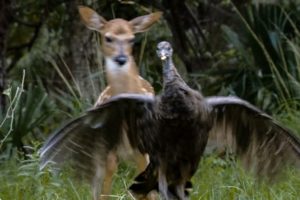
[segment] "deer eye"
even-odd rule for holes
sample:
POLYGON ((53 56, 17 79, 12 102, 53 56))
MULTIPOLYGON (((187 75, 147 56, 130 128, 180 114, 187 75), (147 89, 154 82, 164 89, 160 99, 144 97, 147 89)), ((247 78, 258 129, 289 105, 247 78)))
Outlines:
POLYGON ((107 43, 111 43, 113 40, 111 37, 105 36, 105 40, 107 43))

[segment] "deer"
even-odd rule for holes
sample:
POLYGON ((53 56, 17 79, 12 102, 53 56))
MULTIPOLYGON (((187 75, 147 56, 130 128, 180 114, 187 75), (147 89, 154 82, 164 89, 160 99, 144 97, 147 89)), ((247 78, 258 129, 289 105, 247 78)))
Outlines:
MULTIPOLYGON (((95 107, 101 104, 116 95, 123 93, 134 93, 152 96, 154 95, 154 90, 150 83, 141 77, 132 54, 132 50, 134 42, 135 34, 145 32, 161 18, 162 12, 156 12, 146 15, 137 17, 129 21, 121 18, 116 18, 111 20, 107 20, 91 8, 84 6, 78 6, 79 14, 84 25, 89 29, 99 32, 101 36, 101 41, 102 53, 104 57, 104 64, 106 75, 106 79, 108 84, 99 96, 94 106, 95 107)), ((108 153, 104 178, 101 188, 101 192, 97 189, 94 188, 93 194, 95 199, 99 198, 97 193, 101 193, 100 198, 102 200, 107 199, 111 192, 112 182, 113 176, 117 170, 119 161, 120 158, 133 159, 136 164, 138 173, 142 172, 145 169, 149 162, 148 154, 144 154, 133 148, 126 134, 124 134, 123 140, 116 150, 108 153)))

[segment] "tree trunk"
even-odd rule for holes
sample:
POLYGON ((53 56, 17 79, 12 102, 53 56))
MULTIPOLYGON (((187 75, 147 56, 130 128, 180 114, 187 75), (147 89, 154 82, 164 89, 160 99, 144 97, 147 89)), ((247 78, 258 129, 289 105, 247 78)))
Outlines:
POLYGON ((96 99, 99 94, 99 90, 95 91, 91 85, 90 74, 89 70, 93 69, 95 64, 94 60, 96 60, 96 44, 92 44, 96 42, 91 40, 93 32, 85 27, 81 21, 79 15, 76 1, 70 1, 69 6, 68 14, 72 20, 70 22, 68 25, 67 34, 69 35, 67 43, 69 53, 66 58, 67 64, 70 68, 77 84, 79 88, 78 92, 81 97, 86 98, 96 99))
POLYGON ((6 86, 5 87, 6 73, 6 40, 8 29, 9 22, 10 6, 10 1, 4 0, 0 0, 0 113, 4 111, 6 106, 5 97, 3 93, 6 86))

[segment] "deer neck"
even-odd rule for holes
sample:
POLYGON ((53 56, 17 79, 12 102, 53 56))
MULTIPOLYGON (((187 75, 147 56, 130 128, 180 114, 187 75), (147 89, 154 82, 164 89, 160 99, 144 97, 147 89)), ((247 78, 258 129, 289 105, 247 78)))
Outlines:
POLYGON ((141 87, 141 83, 138 72, 137 67, 132 56, 130 56, 128 61, 125 65, 120 66, 114 62, 111 58, 105 58, 106 75, 107 77, 108 84, 111 88, 112 96, 122 93, 140 93, 141 87))

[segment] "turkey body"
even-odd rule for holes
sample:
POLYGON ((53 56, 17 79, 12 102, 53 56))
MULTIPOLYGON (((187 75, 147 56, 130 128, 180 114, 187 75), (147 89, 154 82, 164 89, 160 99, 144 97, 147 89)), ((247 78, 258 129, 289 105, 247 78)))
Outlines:
POLYGON ((223 150, 227 152, 236 154, 246 169, 255 173, 261 178, 268 177, 272 178, 287 164, 295 164, 299 166, 300 151, 300 140, 292 132, 278 123, 273 118, 249 103, 237 97, 203 97, 201 93, 190 88, 179 75, 172 61, 172 46, 167 42, 159 42, 157 52, 159 57, 163 60, 163 90, 161 95, 155 99, 155 110, 158 128, 154 137, 152 147, 148 148, 150 157, 150 163, 145 171, 137 176, 134 184, 130 186, 130 190, 134 193, 145 194, 152 190, 158 190, 165 199, 178 199, 182 200, 187 199, 188 195, 187 189, 192 187, 190 180, 197 168, 205 148, 214 148, 218 151, 223 150))
POLYGON ((159 173, 165 174, 168 185, 182 186, 189 180, 195 172, 206 145, 208 137, 208 132, 211 128, 210 107, 199 93, 185 86, 180 85, 180 83, 175 81, 165 84, 165 91, 157 102, 158 109, 157 116, 159 125, 158 138, 153 142, 157 143, 154 153, 149 156, 158 159, 159 173))
MULTIPOLYGON (((169 43, 165 42, 158 43, 158 54, 163 54, 168 56, 163 62, 163 79, 164 81, 162 94, 156 98, 155 105, 155 111, 157 127, 153 141, 152 148, 148 148, 150 157, 150 164, 144 173, 156 174, 157 180, 153 179, 154 183, 158 180, 158 188, 165 199, 185 199, 185 185, 191 178, 196 171, 200 160, 205 148, 208 138, 208 133, 212 126, 211 111, 212 110, 209 104, 207 104, 205 98, 198 92, 190 88, 179 75, 172 61, 172 50, 169 43)), ((147 189, 155 189, 156 184, 151 184, 148 178, 146 185, 151 186, 147 189)))

